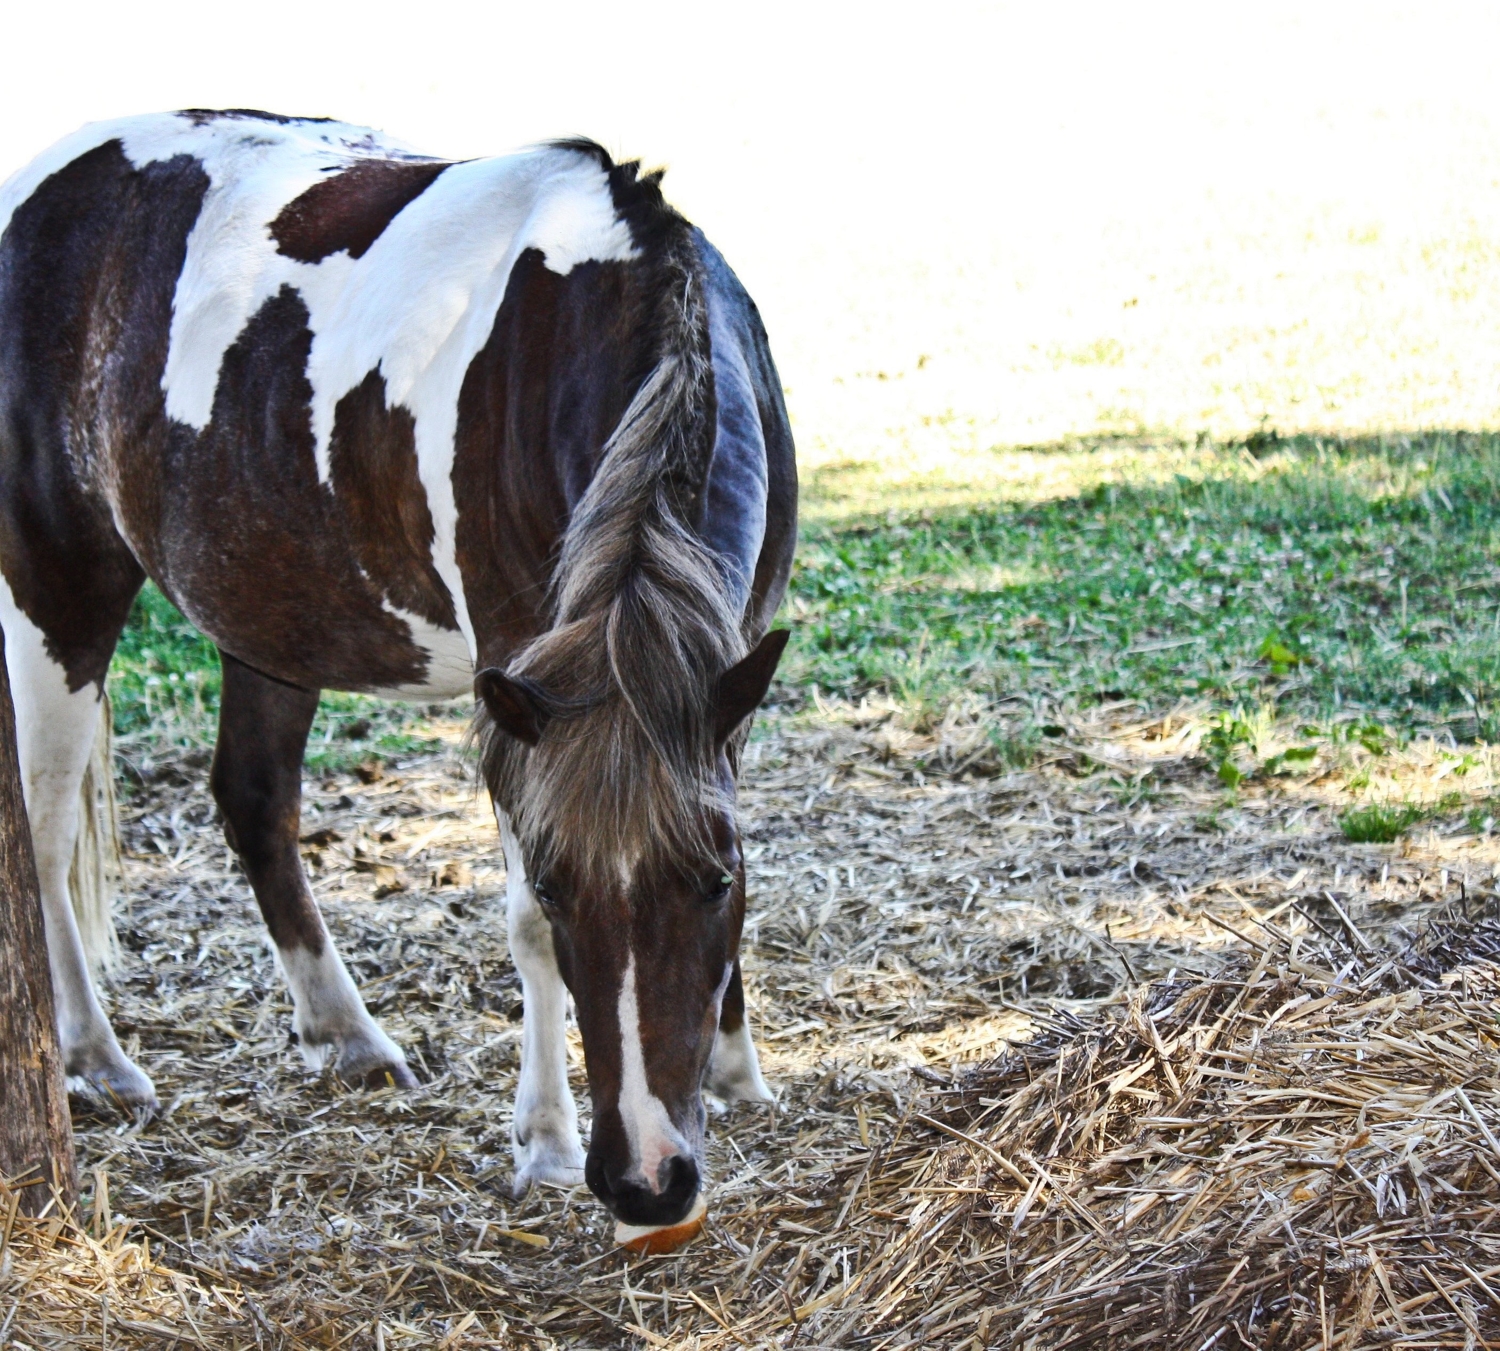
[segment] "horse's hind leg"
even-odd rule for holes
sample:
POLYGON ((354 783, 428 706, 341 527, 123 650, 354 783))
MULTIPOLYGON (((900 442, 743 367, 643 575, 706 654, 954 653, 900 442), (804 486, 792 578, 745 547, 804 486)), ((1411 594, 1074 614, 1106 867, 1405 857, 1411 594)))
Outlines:
POLYGON ((224 817, 226 838, 241 860, 273 940, 294 999, 293 1029, 306 1060, 317 1066, 333 1058, 335 1070, 345 1082, 361 1085, 413 1087, 415 1082, 402 1053, 370 1016, 328 933, 304 875, 298 850, 302 760, 319 693, 274 681, 221 652, 223 680, 219 734, 212 771, 212 789, 224 817))
POLYGON ((6 661, 15 706, 19 759, 42 901, 61 1046, 67 1075, 129 1108, 151 1108, 156 1102, 152 1081, 125 1056, 96 997, 69 893, 69 871, 79 826, 80 788, 94 744, 101 703, 99 686, 93 679, 72 691, 67 670, 49 653, 45 636, 17 606, 8 587, 0 586, 0 620, 4 628, 6 661))

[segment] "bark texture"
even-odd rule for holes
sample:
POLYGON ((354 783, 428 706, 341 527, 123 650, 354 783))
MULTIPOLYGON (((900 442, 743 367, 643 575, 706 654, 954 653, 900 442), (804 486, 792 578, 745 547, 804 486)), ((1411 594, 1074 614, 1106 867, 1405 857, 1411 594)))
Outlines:
POLYGON ((57 1190, 63 1206, 74 1206, 77 1196, 76 1167, 66 1088, 58 1042, 43 917, 18 764, 14 712, 0 635, 0 1176, 20 1187, 21 1213, 40 1214, 57 1190))

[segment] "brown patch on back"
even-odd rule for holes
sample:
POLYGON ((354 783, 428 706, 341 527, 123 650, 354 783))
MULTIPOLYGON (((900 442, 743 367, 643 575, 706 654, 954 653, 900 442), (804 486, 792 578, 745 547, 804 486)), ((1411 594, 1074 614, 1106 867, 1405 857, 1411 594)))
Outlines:
POLYGON ((281 254, 306 263, 315 263, 339 251, 347 251, 352 259, 361 257, 403 208, 421 194, 450 164, 446 161, 416 161, 363 159, 311 186, 283 208, 269 228, 281 254))
POLYGON ((459 629, 452 600, 432 561, 431 550, 435 534, 424 487, 419 479, 414 439, 414 420, 407 408, 386 406, 384 377, 376 369, 338 402, 330 445, 330 470, 336 510, 343 522, 354 556, 370 581, 396 606, 451 631, 459 629))

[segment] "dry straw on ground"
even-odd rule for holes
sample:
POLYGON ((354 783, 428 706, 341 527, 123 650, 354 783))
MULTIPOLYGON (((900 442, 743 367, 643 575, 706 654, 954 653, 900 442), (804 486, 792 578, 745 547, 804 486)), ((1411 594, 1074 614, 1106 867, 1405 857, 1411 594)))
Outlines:
MULTIPOLYGON (((710 1123, 712 1202, 707 1235, 675 1257, 637 1260, 611 1247, 607 1219, 586 1192, 509 1196, 508 1121, 519 1050, 519 991, 506 954, 493 826, 456 751, 458 720, 434 723, 451 748, 374 773, 308 784, 304 845, 316 892, 370 1002, 427 1080, 416 1093, 353 1094, 303 1067, 285 1038, 290 1013, 251 900, 215 828, 200 765, 123 746, 139 786, 127 806, 126 954, 112 991, 116 1025, 163 1091, 164 1116, 143 1126, 79 1104, 87 1236, 16 1224, 0 1281, 0 1327, 25 1347, 755 1347, 1168 1346, 1456 1346, 1497 1336, 1487 1221, 1500 1123, 1494 1091, 1490 971, 1466 949, 1388 965, 1418 915, 1493 890, 1494 842, 1449 825, 1395 846, 1348 846, 1335 830, 1336 774, 1253 788, 1232 805, 1193 754, 1189 724, 1139 719, 1123 705, 1067 730, 1037 769, 1011 773, 963 726, 916 737, 869 710, 831 711, 811 725, 777 720, 751 748, 744 810, 754 909, 745 952, 750 1001, 778 1109, 738 1108, 710 1123), (1472 968, 1443 985, 1441 967, 1472 968)), ((1419 787, 1448 764, 1435 750, 1402 770, 1419 787)))
POLYGON ((1403 960, 1364 954, 1357 936, 1344 951, 1309 953, 1265 920, 1258 952, 1213 977, 1138 987, 1115 1014, 1080 1026, 1063 1023, 912 1112, 904 1137, 844 1190, 869 1215, 839 1321, 813 1341, 840 1345, 858 1328, 877 1345, 949 1343, 969 1333, 980 1346, 1121 1348, 1437 1346, 1471 1347, 1500 1335, 1500 1131, 1499 924, 1457 918, 1403 960))

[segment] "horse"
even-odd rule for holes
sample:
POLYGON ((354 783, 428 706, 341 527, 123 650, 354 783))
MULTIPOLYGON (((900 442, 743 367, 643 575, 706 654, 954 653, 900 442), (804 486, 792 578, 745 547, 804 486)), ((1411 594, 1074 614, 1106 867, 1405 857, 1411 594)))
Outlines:
POLYGON ((226 837, 253 889, 295 1004, 291 1030, 304 1056, 354 1086, 414 1086, 404 1055, 367 1011, 313 900, 298 852, 302 755, 323 688, 425 700, 474 693, 481 762, 504 850, 509 945, 523 988, 522 1058, 511 1132, 516 1184, 585 1182, 622 1222, 670 1225, 691 1210, 701 1185, 706 1088, 726 1101, 768 1098, 745 1016, 739 953, 747 884, 734 803, 741 748, 787 640, 771 623, 788 581, 796 532, 795 447, 760 314, 721 254, 662 197, 660 178, 582 138, 467 162, 426 157, 367 127, 245 110, 191 110, 87 125, 10 178, 0 191, 0 611, 66 1071, 73 1081, 137 1110, 155 1105, 153 1083, 122 1051, 96 996, 67 881, 108 664, 147 577, 219 648, 224 681, 210 781, 226 837), (570 993, 584 1045, 593 1121, 586 1153, 566 1072, 565 1025, 570 993))

